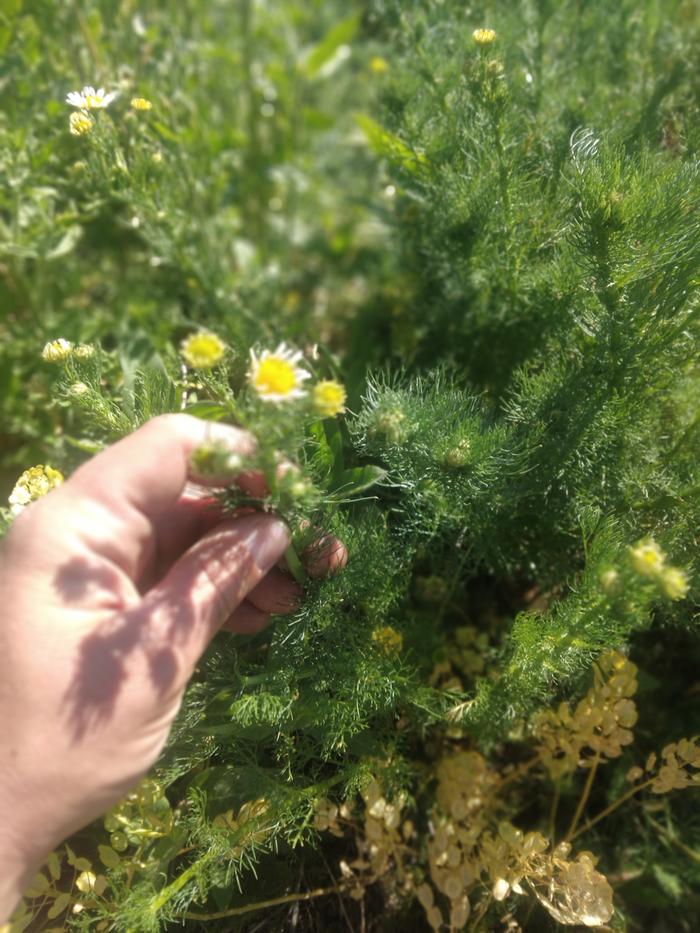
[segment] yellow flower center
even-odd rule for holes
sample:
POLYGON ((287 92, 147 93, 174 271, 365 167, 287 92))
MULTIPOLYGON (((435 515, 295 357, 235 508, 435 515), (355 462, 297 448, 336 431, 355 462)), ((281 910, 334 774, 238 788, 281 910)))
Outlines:
POLYGON ((294 367, 289 361, 275 357, 268 357, 260 362, 254 376, 254 386, 260 394, 286 395, 295 389, 297 384, 297 378, 294 367))
POLYGON ((86 95, 85 100, 86 106, 89 108, 100 108, 104 100, 103 96, 95 94, 96 95, 86 95))

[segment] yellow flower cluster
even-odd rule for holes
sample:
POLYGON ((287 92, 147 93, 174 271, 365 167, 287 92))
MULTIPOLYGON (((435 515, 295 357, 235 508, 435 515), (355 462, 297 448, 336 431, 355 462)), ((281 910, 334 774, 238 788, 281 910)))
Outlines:
POLYGON ((629 552, 631 565, 637 574, 650 579, 657 583, 666 597, 672 600, 680 600, 686 596, 689 588, 688 578, 685 572, 679 568, 667 565, 666 556, 658 543, 648 537, 638 542, 629 552))
POLYGON ((632 698, 637 690, 636 665, 617 652, 606 652, 594 668, 594 684, 572 713, 569 703, 562 703, 557 710, 544 710, 535 718, 533 732, 540 744, 538 749, 543 763, 554 780, 601 757, 613 758, 621 756, 623 747, 629 745, 633 739, 632 728, 637 720, 636 706, 632 698), (594 753, 595 758, 582 758, 586 750, 594 753))
POLYGON ((79 344, 76 346, 69 341, 63 338, 58 338, 47 343, 42 350, 42 358, 48 362, 64 362, 72 357, 81 360, 86 360, 92 357, 95 352, 95 348, 90 344, 79 344))
MULTIPOLYGON (((303 383, 311 377, 310 373, 299 364, 302 359, 302 352, 294 350, 284 342, 279 344, 275 350, 264 350, 258 355, 254 350, 250 351, 251 360, 248 376, 250 385, 261 400, 277 404, 304 398, 306 393, 303 383)), ((344 386, 335 380, 322 380, 313 388, 312 399, 313 408, 320 417, 330 417, 343 413, 345 406, 346 394, 344 386)))
POLYGON ((10 510, 13 515, 17 515, 29 504, 45 495, 63 482, 64 478, 61 472, 47 465, 40 464, 26 470, 18 479, 9 497, 10 510))
POLYGON ((373 631, 371 638, 381 652, 388 656, 396 656, 401 652, 403 645, 403 636, 392 627, 387 625, 378 628, 373 631))
POLYGON ((65 102, 79 109, 69 117, 69 130, 72 135, 83 136, 90 134, 94 126, 94 121, 88 112, 95 110, 105 109, 117 97, 116 92, 105 93, 104 87, 96 89, 91 86, 86 86, 80 91, 69 92, 65 102))
MULTIPOLYGON (((90 111, 106 109, 117 96, 116 92, 105 93, 104 87, 96 89, 91 86, 84 86, 81 91, 74 91, 69 93, 66 98, 66 103, 78 109, 69 117, 69 130, 72 135, 79 136, 85 136, 90 134, 94 128, 95 122, 90 115, 90 111)), ((131 108, 138 111, 147 111, 152 109, 152 102, 142 97, 133 97, 130 102, 131 108)))

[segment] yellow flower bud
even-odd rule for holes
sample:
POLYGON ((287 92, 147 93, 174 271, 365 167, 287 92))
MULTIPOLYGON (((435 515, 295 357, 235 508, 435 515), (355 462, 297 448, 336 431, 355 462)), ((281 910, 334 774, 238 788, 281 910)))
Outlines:
POLYGON ((664 568, 665 560, 665 555, 657 543, 651 538, 647 538, 642 540, 634 547, 630 549, 630 554, 632 565, 636 572, 643 576, 651 577, 658 576, 664 568))
POLYGON ((313 402, 315 410, 323 417, 332 417, 343 412, 346 399, 346 392, 344 386, 340 383, 334 380, 322 380, 313 388, 313 402))
POLYGON ((78 111, 71 114, 69 118, 69 130, 72 135, 77 136, 84 136, 89 134, 93 130, 94 122, 86 112, 78 111))
POLYGON ((379 56, 375 56, 370 59, 369 66, 370 70, 375 74, 383 74, 387 72, 390 66, 386 60, 379 56))
POLYGON ((63 338, 58 338, 44 345, 42 353, 42 357, 45 361, 52 362, 61 362, 67 359, 73 351, 73 344, 69 341, 63 338))
POLYGON ((494 42, 497 34, 492 28, 477 28, 472 34, 473 40, 479 45, 488 45, 494 42))
POLYGON ((661 586, 664 593, 670 600, 679 600, 684 598, 687 594, 689 588, 689 584, 686 573, 682 570, 674 567, 670 567, 663 571, 661 578, 661 586))
POLYGON ((388 656, 398 655, 402 649, 403 645, 403 636, 390 626, 383 626, 374 630, 372 634, 372 640, 383 653, 388 656))
POLYGON ((226 347, 222 340, 215 333, 201 332, 190 336, 182 341, 180 352, 186 363, 191 367, 197 369, 209 369, 219 363, 224 356, 226 347))

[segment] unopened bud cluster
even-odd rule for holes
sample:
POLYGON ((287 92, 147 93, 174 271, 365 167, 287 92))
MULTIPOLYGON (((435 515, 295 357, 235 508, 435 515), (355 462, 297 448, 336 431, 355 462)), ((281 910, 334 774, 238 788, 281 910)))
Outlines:
POLYGON ((634 580, 650 583, 665 597, 674 601, 684 599, 689 591, 688 575, 683 569, 669 564, 665 553, 656 541, 650 537, 645 537, 628 549, 627 565, 619 568, 609 567, 600 574, 601 586, 606 595, 612 598, 620 595, 625 592, 626 586, 634 580))

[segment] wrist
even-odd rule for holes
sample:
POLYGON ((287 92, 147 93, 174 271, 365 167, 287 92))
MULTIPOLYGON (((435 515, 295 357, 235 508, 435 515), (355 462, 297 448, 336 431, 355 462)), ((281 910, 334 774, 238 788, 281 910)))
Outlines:
POLYGON ((0 777, 0 827, 2 827, 2 839, 0 843, 0 925, 5 922, 16 908, 24 892, 28 888, 41 865, 45 854, 34 847, 32 833, 23 826, 21 816, 21 797, 13 797, 7 792, 5 784, 0 777))
POLYGON ((2 847, 3 851, 0 855, 0 925, 7 921, 18 905, 24 893, 30 885, 41 865, 42 858, 30 859, 26 858, 3 833, 2 847))

